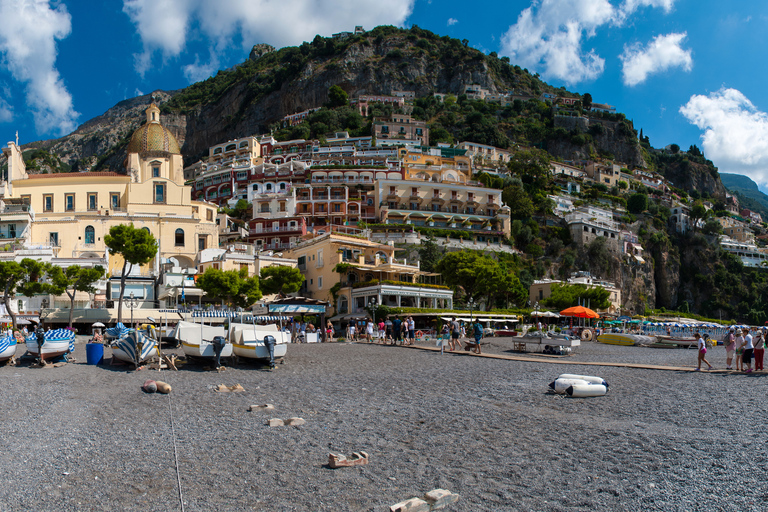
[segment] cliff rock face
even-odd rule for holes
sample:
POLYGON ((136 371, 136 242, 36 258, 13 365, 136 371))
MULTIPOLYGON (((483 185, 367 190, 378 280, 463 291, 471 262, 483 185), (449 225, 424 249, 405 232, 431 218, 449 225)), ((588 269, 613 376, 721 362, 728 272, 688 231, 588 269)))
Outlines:
POLYGON ((726 190, 721 181, 718 173, 713 168, 696 162, 688 161, 682 162, 673 162, 666 165, 664 169, 664 174, 675 186, 684 190, 696 190, 702 193, 709 193, 711 196, 724 199, 726 190))
MULTIPOLYGON (((555 127, 561 127, 571 132, 588 133, 593 138, 595 149, 613 155, 615 162, 625 164, 630 167, 647 167, 647 163, 644 158, 638 140, 634 135, 632 121, 625 120, 620 122, 579 117, 555 116, 554 121, 555 127), (591 128, 598 125, 600 128, 591 128)), ((548 141, 547 149, 551 154, 566 159, 577 159, 586 160, 591 158, 589 145, 578 146, 566 140, 548 141)))
POLYGON ((675 308, 678 302, 678 294, 680 283, 680 261, 666 250, 662 252, 658 252, 654 255, 655 271, 655 282, 657 291, 656 296, 657 300, 656 307, 659 308, 663 307, 671 310, 675 308))

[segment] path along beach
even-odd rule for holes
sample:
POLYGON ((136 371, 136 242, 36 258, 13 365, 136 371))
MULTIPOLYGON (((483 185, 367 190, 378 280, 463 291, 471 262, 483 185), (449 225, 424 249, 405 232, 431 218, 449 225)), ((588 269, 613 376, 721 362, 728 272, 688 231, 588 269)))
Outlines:
MULTIPOLYGON (((0 510, 182 510, 216 510, 377 511, 435 488, 446 488, 462 497, 445 511, 539 510, 544 511, 647 510, 767 510, 768 502, 765 408, 768 373, 693 372, 697 351, 585 344, 558 364, 505 360, 378 345, 333 343, 290 346, 285 364, 270 373, 248 363, 216 374, 189 363, 176 372, 85 365, 85 345, 76 345, 77 362, 57 368, 1 367, 0 376, 5 386, 0 457, 4 484, 0 489, 0 510), (562 373, 600 375, 611 384, 605 397, 576 400, 548 393, 547 384, 562 373), (331 470, 326 465, 329 451, 349 454, 363 450, 370 454, 369 465, 331 470), (578 365, 580 361, 625 362, 684 367, 686 371, 578 365), (148 378, 162 379, 174 386, 171 395, 144 394, 139 387, 148 378), (268 418, 304 417, 306 424, 298 427, 268 427, 268 418), (242 393, 216 393, 213 386, 239 384, 246 388, 242 393), (274 403, 274 412, 248 412, 249 404, 274 403)), ((511 346, 487 338, 483 354, 510 354, 511 346)), ((707 353, 715 368, 725 368, 725 352, 721 346, 707 353)))

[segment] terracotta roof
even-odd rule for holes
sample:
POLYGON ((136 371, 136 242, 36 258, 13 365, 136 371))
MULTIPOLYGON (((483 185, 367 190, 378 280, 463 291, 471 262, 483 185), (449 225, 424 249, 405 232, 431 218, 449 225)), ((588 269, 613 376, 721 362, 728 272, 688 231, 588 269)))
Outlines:
POLYGON ((60 178, 81 177, 98 177, 111 176, 109 177, 118 176, 126 176, 126 175, 113 172, 71 172, 67 173, 62 173, 40 174, 29 174, 28 179, 60 178))

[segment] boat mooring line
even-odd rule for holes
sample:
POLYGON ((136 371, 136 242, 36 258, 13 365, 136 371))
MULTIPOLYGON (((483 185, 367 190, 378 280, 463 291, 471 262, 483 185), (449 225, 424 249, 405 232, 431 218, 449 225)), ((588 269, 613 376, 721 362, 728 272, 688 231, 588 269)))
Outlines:
POLYGON ((184 505, 182 489, 181 485, 177 446, 175 432, 174 421, 172 409, 171 395, 169 392, 168 397, 168 401, 170 417, 170 421, 172 432, 172 437, 174 453, 175 464, 175 468, 177 476, 177 481, 180 504, 181 511, 184 512, 185 508, 184 505))
MULTIPOLYGON (((688 372, 692 372, 696 370, 693 366, 685 367, 658 365, 634 363, 601 362, 587 361, 574 361, 566 358, 548 359, 532 356, 516 356, 496 354, 476 354, 465 351, 446 351, 447 354, 512 361, 542 363, 548 364, 565 365, 599 366, 654 370, 688 372)), ((406 346, 405 348, 440 352, 439 348, 420 346, 406 346)), ((703 372, 709 374, 725 374, 740 373, 732 370, 725 370, 722 369, 703 372)))

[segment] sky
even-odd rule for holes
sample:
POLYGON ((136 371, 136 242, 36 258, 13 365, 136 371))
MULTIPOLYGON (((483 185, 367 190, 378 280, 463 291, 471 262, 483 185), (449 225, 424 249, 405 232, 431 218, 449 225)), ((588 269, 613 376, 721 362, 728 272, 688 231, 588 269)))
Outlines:
POLYGON ((486 53, 494 51, 558 87, 592 95, 593 101, 613 105, 641 128, 654 147, 698 145, 721 171, 748 175, 768 192, 768 100, 764 85, 768 80, 768 68, 764 65, 768 44, 768 2, 693 0, 475 0, 471 4, 457 0, 157 0, 108 0, 101 2, 62 0, 0 0, 0 146, 14 139, 18 130, 20 144, 64 135, 123 100, 157 90, 176 90, 244 61, 254 43, 267 43, 279 48, 361 26, 369 30, 377 25, 419 26, 439 34, 469 40, 470 45, 486 53))

